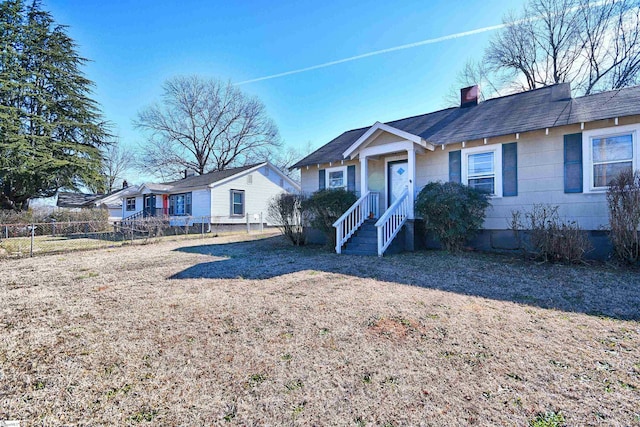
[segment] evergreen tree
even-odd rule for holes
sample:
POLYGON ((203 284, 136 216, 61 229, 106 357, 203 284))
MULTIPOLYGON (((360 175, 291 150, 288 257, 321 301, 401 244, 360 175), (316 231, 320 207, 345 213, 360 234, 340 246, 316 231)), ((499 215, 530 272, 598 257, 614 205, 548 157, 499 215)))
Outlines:
POLYGON ((59 188, 76 189, 79 185, 93 186, 100 178, 101 154, 99 148, 107 144, 108 132, 97 105, 89 96, 92 82, 84 77, 79 68, 87 61, 77 54, 75 42, 66 34, 66 27, 56 24, 50 13, 42 10, 39 0, 25 6, 24 0, 6 0, 0 4, 0 209, 26 209, 31 198, 53 196, 59 188))

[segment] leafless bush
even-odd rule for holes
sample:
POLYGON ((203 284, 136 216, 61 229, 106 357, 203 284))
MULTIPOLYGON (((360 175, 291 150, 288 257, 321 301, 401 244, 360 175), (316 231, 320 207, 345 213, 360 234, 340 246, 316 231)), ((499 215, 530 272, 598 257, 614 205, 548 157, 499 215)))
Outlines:
POLYGON ((23 224, 57 222, 88 222, 108 224, 109 213, 107 209, 97 208, 88 208, 77 211, 73 211, 66 209, 60 209, 53 211, 47 209, 38 208, 22 211, 4 210, 0 210, 0 224, 23 224))
POLYGON ((164 231, 168 226, 168 222, 161 217, 156 217, 152 216, 136 221, 133 227, 136 232, 146 233, 148 237, 159 237, 164 235, 164 231))
POLYGON ((75 212, 64 209, 60 209, 53 212, 48 215, 49 220, 52 219, 59 222, 63 221, 80 222, 101 222, 108 223, 109 214, 107 209, 99 208, 89 208, 87 209, 82 209, 75 212))
POLYGON ((513 211, 510 227, 515 233, 521 248, 525 251, 532 251, 536 257, 548 262, 561 262, 578 263, 583 261, 585 254, 591 250, 592 246, 585 231, 574 221, 567 221, 560 219, 558 212, 559 207, 545 204, 534 204, 532 210, 528 212, 513 211), (529 237, 528 245, 524 245, 521 230, 527 230, 529 237))
POLYGON ((640 171, 633 172, 629 170, 621 173, 611 183, 607 192, 607 199, 609 212, 610 238, 614 249, 614 253, 618 259, 630 263, 634 263, 640 261, 640 241, 638 231, 640 224, 640 171))
POLYGON ((302 206, 304 199, 304 195, 296 194, 282 193, 273 197, 269 203, 268 210, 268 215, 270 219, 295 246, 300 246, 305 244, 306 240, 306 234, 303 227, 305 213, 302 206))

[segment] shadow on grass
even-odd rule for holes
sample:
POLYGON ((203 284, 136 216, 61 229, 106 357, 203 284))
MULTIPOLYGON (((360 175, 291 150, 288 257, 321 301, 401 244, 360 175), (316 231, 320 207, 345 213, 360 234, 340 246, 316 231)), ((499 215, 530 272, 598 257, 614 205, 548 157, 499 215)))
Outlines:
POLYGON ((572 266, 530 263, 515 258, 490 254, 470 253, 454 254, 438 251, 424 251, 395 255, 382 258, 338 255, 320 246, 293 247, 279 236, 259 240, 235 243, 200 245, 175 249, 178 251, 209 255, 215 259, 188 268, 174 275, 171 279, 205 278, 214 279, 267 279, 302 271, 314 270, 396 283, 530 305, 548 309, 555 309, 626 320, 640 320, 640 277, 637 272, 605 266, 572 266))

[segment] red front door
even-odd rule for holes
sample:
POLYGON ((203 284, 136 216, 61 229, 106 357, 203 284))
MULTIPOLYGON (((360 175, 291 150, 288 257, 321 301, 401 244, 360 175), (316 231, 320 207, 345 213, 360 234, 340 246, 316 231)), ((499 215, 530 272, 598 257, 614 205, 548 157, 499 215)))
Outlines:
POLYGON ((167 216, 168 215, 169 197, 167 194, 163 195, 163 215, 167 216))

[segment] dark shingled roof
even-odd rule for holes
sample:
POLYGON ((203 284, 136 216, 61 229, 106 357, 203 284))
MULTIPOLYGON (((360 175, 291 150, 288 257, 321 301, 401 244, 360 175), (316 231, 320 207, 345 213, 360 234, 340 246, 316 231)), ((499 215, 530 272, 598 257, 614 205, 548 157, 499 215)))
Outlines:
POLYGON ((75 192, 59 192, 56 205, 59 207, 70 208, 75 208, 88 207, 92 205, 97 199, 103 197, 103 195, 97 194, 87 194, 75 192))
POLYGON ((260 163, 218 171, 215 171, 201 175, 192 176, 178 180, 159 184, 161 186, 165 186, 170 187, 171 191, 189 188, 199 187, 203 187, 222 180, 260 165, 264 163, 260 163))
MULTIPOLYGON (((518 133, 584 122, 640 114, 640 86, 625 88, 571 99, 570 83, 563 83, 529 91, 492 99, 473 106, 464 108, 456 107, 385 123, 388 125, 421 137, 428 142, 435 145, 448 144, 518 133)), ((292 168, 343 160, 343 153, 370 128, 366 127, 345 132, 341 135, 298 162, 292 168)))

